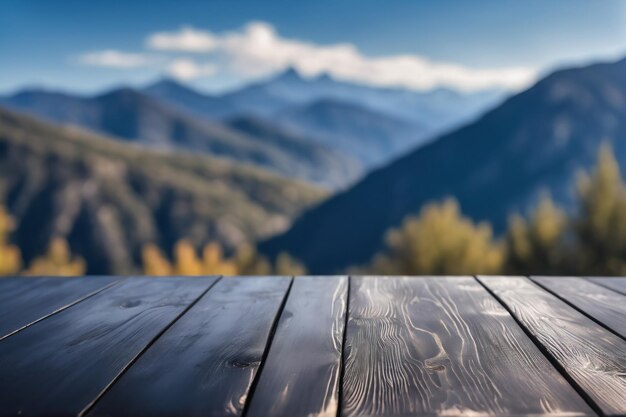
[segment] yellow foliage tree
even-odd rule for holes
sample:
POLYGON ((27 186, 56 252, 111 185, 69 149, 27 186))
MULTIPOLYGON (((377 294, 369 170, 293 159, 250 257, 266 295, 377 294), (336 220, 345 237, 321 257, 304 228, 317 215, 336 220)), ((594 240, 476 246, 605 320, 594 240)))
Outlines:
POLYGON ((86 270, 86 263, 81 257, 72 257, 69 246, 66 240, 60 237, 54 237, 50 243, 48 250, 46 254, 33 260, 29 267, 25 272, 26 275, 73 276, 83 275, 86 270))
POLYGON ((203 259, 202 259, 204 270, 207 275, 221 275, 228 276, 237 274, 237 268, 233 260, 229 260, 224 258, 222 249, 220 245, 216 243, 208 243, 203 249, 203 259))
POLYGON ((610 147, 604 145, 599 152, 597 166, 591 175, 581 174, 578 184, 580 203, 580 210, 575 222, 578 270, 580 274, 595 275, 593 274, 622 275, 626 274, 626 190, 620 174, 619 167, 610 147))
POLYGON ((152 276, 167 276, 172 275, 172 266, 165 255, 163 253, 155 244, 146 244, 142 250, 142 261, 144 270, 144 274, 152 276))
POLYGON ((176 244, 174 248, 174 254, 173 273, 176 275, 190 276, 199 275, 204 275, 203 263, 198 257, 195 249, 191 243, 185 239, 181 239, 176 244))
POLYGON ((367 272, 376 274, 397 275, 405 274, 420 275, 490 274, 500 272, 503 261, 503 252, 500 246, 493 242, 491 227, 486 224, 474 225, 471 220, 462 217, 458 204, 454 199, 449 199, 440 204, 430 204, 424 207, 418 217, 410 217, 405 220, 400 228, 391 230, 386 237, 386 250, 375 257, 367 272))
POLYGON ((275 274, 280 275, 292 276, 301 275, 305 275, 307 271, 303 264, 302 264, 286 252, 282 252, 284 253, 280 253, 276 260, 275 274))
MULTIPOLYGON (((160 249, 154 244, 144 245, 142 252, 142 258, 144 274, 153 276, 174 275, 188 276, 193 275, 219 275, 228 276, 240 274, 245 275, 268 275, 272 273, 272 268, 267 259, 258 254, 253 246, 247 245, 242 245, 232 258, 226 258, 220 245, 214 242, 206 244, 202 251, 202 256, 198 257, 196 250, 189 241, 182 239, 176 243, 173 253, 173 262, 170 262, 160 249)), ((301 266, 289 256, 281 255, 278 261, 279 269, 286 274, 292 274, 285 271, 302 271, 301 266)))
POLYGON ((272 267, 269 261, 264 257, 259 254, 253 246, 245 244, 240 246, 236 252, 234 257, 234 261, 238 274, 243 275, 270 275, 272 272, 272 267))
POLYGON ((509 227, 506 239, 506 269, 508 273, 529 274, 543 274, 564 273, 564 269, 569 268, 567 260, 568 251, 566 247, 565 239, 568 223, 568 218, 562 210, 556 207, 548 194, 544 194, 541 199, 536 209, 528 220, 518 215, 512 216, 509 222, 509 227))
POLYGON ((12 218, 6 210, 4 206, 0 206, 0 275, 9 275, 18 273, 21 267, 21 253, 18 247, 9 244, 9 233, 13 230, 15 226, 12 218))

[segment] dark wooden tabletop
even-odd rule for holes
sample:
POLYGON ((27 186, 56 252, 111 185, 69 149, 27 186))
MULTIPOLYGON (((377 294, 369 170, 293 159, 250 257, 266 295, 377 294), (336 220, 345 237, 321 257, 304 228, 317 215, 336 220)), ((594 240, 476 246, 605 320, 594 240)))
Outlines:
POLYGON ((626 278, 520 277, 331 277, 148 277, 0 278, 0 416, 285 416, 626 416, 626 278))

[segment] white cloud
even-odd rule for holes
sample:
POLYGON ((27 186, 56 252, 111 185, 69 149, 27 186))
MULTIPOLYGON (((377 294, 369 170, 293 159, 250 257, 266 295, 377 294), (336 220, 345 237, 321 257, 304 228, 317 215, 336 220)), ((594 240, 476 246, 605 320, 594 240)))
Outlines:
POLYGON ((225 70, 248 79, 266 76, 289 67, 294 67, 304 75, 311 76, 327 73, 339 79, 386 87, 391 86, 422 90, 438 87, 448 87, 466 91, 472 91, 496 87, 511 89, 522 89, 536 78, 536 70, 520 67, 479 69, 451 63, 433 61, 421 56, 408 54, 372 57, 364 55, 355 45, 347 43, 324 45, 281 37, 270 24, 263 22, 251 22, 239 30, 220 34, 185 26, 177 32, 165 32, 154 34, 148 38, 147 43, 152 49, 194 52, 207 52, 210 57, 219 58, 220 66, 225 70))
POLYGON ((180 58, 171 62, 168 67, 167 70, 169 74, 181 80, 187 80, 209 76, 214 74, 217 69, 215 65, 209 63, 199 64, 194 60, 187 58, 180 58))
POLYGON ((150 35, 146 42, 147 46, 153 49, 167 51, 192 52, 196 53, 212 51, 215 47, 217 42, 213 34, 207 31, 197 30, 190 26, 184 26, 177 32, 161 32, 150 35))
POLYGON ((86 53, 78 57, 78 62, 85 65, 114 68, 135 68, 149 65, 155 62, 156 58, 153 56, 147 54, 137 53, 128 53, 110 49, 107 50, 97 51, 86 53))

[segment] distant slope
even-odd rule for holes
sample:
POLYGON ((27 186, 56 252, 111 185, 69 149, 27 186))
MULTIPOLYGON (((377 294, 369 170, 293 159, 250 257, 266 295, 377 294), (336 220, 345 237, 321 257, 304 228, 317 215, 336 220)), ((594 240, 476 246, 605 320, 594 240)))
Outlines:
POLYGON ((292 168, 295 176, 299 178, 305 178, 315 183, 325 185, 333 189, 344 186, 356 179, 363 173, 363 164, 347 152, 342 154, 331 144, 322 143, 319 139, 308 136, 304 133, 298 133, 294 131, 252 116, 241 116, 226 121, 227 125, 236 130, 247 134, 252 138, 256 138, 260 144, 277 148, 290 155, 295 162, 292 168))
POLYGON ((276 119, 284 125, 301 132, 305 132, 316 138, 320 138, 321 142, 328 146, 351 155, 360 160, 364 165, 369 167, 389 160, 400 153, 423 142, 429 136, 429 130, 402 119, 377 112, 351 103, 328 99, 322 99, 306 105, 293 107, 281 113, 276 119))
POLYGON ((162 79, 146 87, 142 91, 146 94, 173 105, 181 109, 202 117, 210 119, 216 119, 226 117, 233 114, 238 113, 238 109, 226 99, 216 96, 201 93, 174 80, 170 79, 162 79))
POLYGON ((322 158, 319 144, 295 139, 293 146, 298 148, 297 153, 287 144, 291 138, 285 135, 280 147, 218 122, 199 119, 158 101, 150 96, 129 88, 122 88, 93 97, 80 97, 44 91, 28 90, 0 100, 5 105, 56 122, 74 124, 141 144, 170 149, 179 149, 205 153, 258 166, 286 176, 309 180, 325 186, 341 186, 356 178, 338 162, 342 155, 325 153, 322 158))
POLYGON ((417 213, 423 204, 447 196, 456 196, 464 212, 476 220, 490 220, 499 232, 504 229, 509 213, 526 209, 535 202, 541 189, 550 189, 557 202, 570 204, 573 197, 572 180, 578 169, 590 167, 595 160, 598 147, 604 140, 612 145, 623 170, 626 166, 626 59, 615 63, 601 64, 559 71, 547 77, 528 90, 513 97, 475 122, 442 137, 368 176, 349 190, 334 197, 305 213, 288 232, 264 243, 260 248, 272 256, 280 250, 286 250, 306 263, 312 273, 330 273, 353 264, 365 262, 381 248, 385 231, 399 224, 406 215, 417 213))
POLYGON ((166 153, 137 147, 71 127, 60 127, 0 108, 0 202, 7 204, 18 225, 14 237, 27 259, 41 253, 52 236, 59 235, 68 237, 72 248, 88 260, 90 273, 130 273, 137 262, 142 244, 152 241, 169 249, 178 238, 186 237, 198 244, 214 239, 229 247, 241 242, 268 236, 286 228, 293 217, 305 207, 324 197, 325 193, 316 188, 253 168, 239 166, 222 160, 182 153, 166 153))

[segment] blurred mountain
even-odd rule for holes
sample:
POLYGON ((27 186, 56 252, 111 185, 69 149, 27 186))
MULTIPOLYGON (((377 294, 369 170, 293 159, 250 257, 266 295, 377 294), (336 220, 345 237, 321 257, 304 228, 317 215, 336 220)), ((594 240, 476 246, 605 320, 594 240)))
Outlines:
MULTIPOLYGON (((257 137, 219 122, 198 118, 157 100, 148 95, 129 88, 121 88, 93 97, 83 97, 40 90, 26 90, 4 98, 0 98, 0 102, 14 109, 26 112, 59 123, 69 123, 145 145, 163 148, 202 152, 240 162, 245 162, 287 176, 307 180, 331 188, 342 186, 355 179, 361 171, 350 159, 315 142, 304 140, 294 133, 281 133, 278 127, 274 128, 274 135, 281 135, 281 141, 269 140, 268 135, 257 137)), ((170 83, 168 88, 161 84, 160 88, 181 91, 170 83)), ((190 89, 187 94, 194 96, 190 89)))
POLYGON ((313 139, 318 138, 325 144, 357 158, 368 168, 389 160, 408 149, 422 144, 437 132, 454 127, 477 116, 503 99, 505 93, 499 89, 466 94, 446 89, 439 89, 422 92, 396 88, 379 88, 337 80, 325 74, 311 79, 303 77, 295 69, 289 69, 279 75, 218 96, 200 93, 172 80, 161 80, 143 90, 158 99, 205 118, 220 119, 246 115, 254 115, 290 128, 313 139))
POLYGON ((220 119, 238 113, 238 109, 226 99, 220 97, 202 93, 188 87, 173 79, 165 78, 154 83, 144 88, 143 92, 165 102, 172 104, 182 109, 208 119, 220 119))
POLYGON ((384 234, 390 227, 398 226, 405 216, 417 213, 425 203, 452 195, 458 199, 464 213, 477 221, 489 220, 499 233, 504 230, 509 213, 526 211, 535 203, 541 190, 549 190, 557 202, 571 208, 574 195, 572 182, 578 170, 590 168, 594 163, 599 145, 604 142, 611 143, 622 169, 626 169, 626 59, 615 63, 605 63, 555 72, 526 91, 516 95, 471 124, 444 135, 387 166, 372 173, 350 189, 331 198, 302 215, 289 231, 262 244, 260 249, 271 256, 284 249, 304 262, 312 273, 331 273, 348 266, 368 261, 382 246, 384 234))
POLYGON ((314 138, 318 138, 324 145, 353 156, 361 161, 365 166, 370 167, 386 161, 426 139, 430 131, 414 123, 365 108, 351 103, 328 99, 321 99, 312 103, 293 107, 279 114, 277 120, 282 124, 299 132, 310 134, 314 138))
MULTIPOLYGON (((262 170, 210 157, 178 152, 165 152, 139 147, 70 126, 58 126, 0 108, 0 202, 6 204, 18 223, 13 237, 27 261, 42 253, 53 235, 67 237, 73 250, 88 261, 89 273, 132 273, 138 261, 142 244, 153 242, 169 250, 178 238, 185 237, 198 245, 209 241, 217 241, 229 248, 283 231, 303 208, 325 197, 325 192, 304 183, 286 179, 262 170)), ((97 120, 107 119, 98 114, 97 120)))
POLYGON ((347 149, 335 149, 334 143, 326 143, 317 138, 308 136, 306 132, 298 133, 291 129, 278 126, 267 121, 253 116, 239 116, 227 121, 226 124, 238 132, 242 132, 257 140, 261 145, 275 147, 290 155, 294 161, 292 169, 296 178, 304 178, 315 183, 329 186, 334 189, 343 186, 356 179, 363 173, 364 165, 350 154, 347 149))
POLYGON ((399 88, 380 88, 338 80, 328 75, 322 75, 312 78, 305 78, 293 69, 289 69, 279 75, 221 96, 225 100, 238 108, 238 113, 247 112, 268 116, 272 116, 295 105, 309 104, 315 101, 326 99, 354 104, 368 109, 411 122, 434 131, 449 128, 474 118, 504 98, 506 92, 499 90, 491 90, 472 93, 463 93, 443 88, 427 91, 416 91, 399 88))

